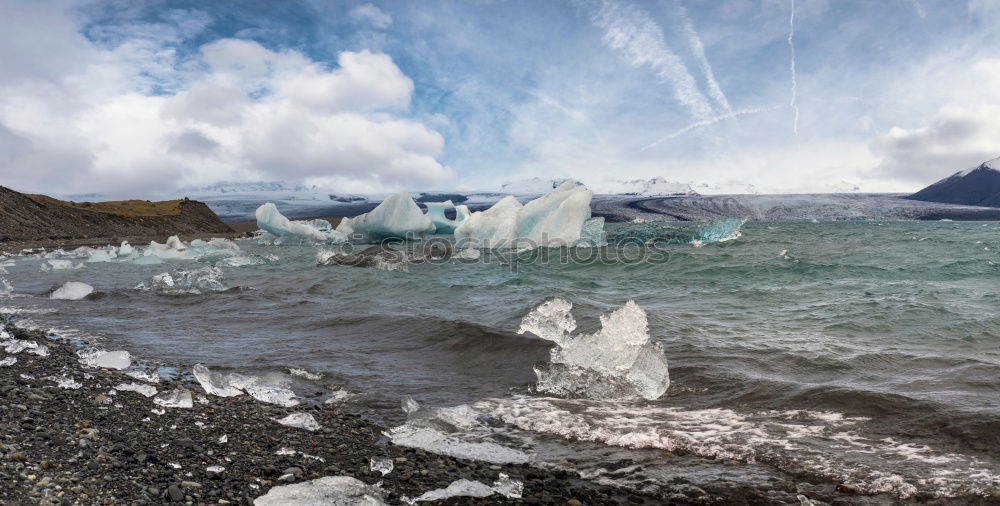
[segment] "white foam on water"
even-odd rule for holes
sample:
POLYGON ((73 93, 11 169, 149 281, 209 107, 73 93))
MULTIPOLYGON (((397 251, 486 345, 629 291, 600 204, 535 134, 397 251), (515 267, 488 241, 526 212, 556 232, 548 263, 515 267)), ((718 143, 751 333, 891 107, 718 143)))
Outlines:
POLYGON ((300 377, 305 379, 313 381, 317 381, 323 378, 323 374, 319 373, 313 373, 301 368, 290 368, 289 373, 294 376, 300 377))

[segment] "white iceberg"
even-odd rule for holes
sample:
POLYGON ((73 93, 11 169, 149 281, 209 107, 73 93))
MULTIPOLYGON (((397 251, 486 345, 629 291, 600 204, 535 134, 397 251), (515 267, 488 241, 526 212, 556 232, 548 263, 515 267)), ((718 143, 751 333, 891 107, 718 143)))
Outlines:
POLYGON ((570 246, 578 243, 584 223, 591 217, 590 204, 593 194, 590 190, 583 186, 576 186, 573 180, 569 179, 547 194, 524 205, 518 216, 517 227, 518 241, 526 243, 531 246, 570 246))
POLYGON ((158 263, 164 260, 190 260, 194 259, 192 253, 188 251, 188 247, 180 240, 178 236, 170 236, 164 245, 152 240, 144 251, 143 256, 151 259, 145 262, 135 262, 137 263, 158 263))
POLYGON ((108 249, 98 249, 93 251, 93 252, 86 261, 89 263, 94 263, 111 262, 116 260, 118 256, 113 246, 108 249))
POLYGON ((517 236, 517 227, 518 217, 523 206, 514 196, 507 196, 485 211, 474 212, 456 228, 454 234, 457 246, 463 249, 472 248, 497 249, 511 247, 517 236))
POLYGON ((451 200, 441 202, 426 202, 427 211, 426 215, 434 225, 436 234, 452 234, 458 226, 468 218, 470 214, 467 206, 463 205, 455 206, 451 200), (455 209, 456 217, 453 221, 445 216, 445 211, 455 209))
POLYGON ((435 224, 423 213, 407 192, 401 192, 390 196, 370 212, 351 218, 343 218, 336 230, 347 236, 359 235, 363 241, 378 241, 386 239, 402 239, 434 232, 436 228, 435 224))
POLYGON ((551 351, 551 363, 536 365, 535 370, 538 380, 536 387, 539 391, 560 395, 596 399, 623 400, 639 398, 654 400, 663 395, 670 385, 667 361, 661 346, 650 339, 646 314, 634 301, 628 301, 625 306, 601 318, 602 329, 592 335, 569 335, 577 326, 570 312, 573 304, 561 299, 553 299, 532 310, 523 320, 518 333, 528 332, 557 344, 551 351))
POLYGON ((81 263, 75 263, 71 260, 61 259, 47 259, 41 263, 41 271, 66 270, 71 270, 80 269, 85 266, 81 263))
POLYGON ((128 241, 123 241, 120 246, 118 250, 118 257, 127 257, 132 255, 135 251, 134 246, 130 245, 128 241))
POLYGON ((94 288, 86 283, 71 281, 69 281, 56 290, 50 295, 50 299, 65 300, 79 300, 83 299, 94 292, 94 288))
POLYGON ((131 367, 131 354, 127 351, 106 351, 93 348, 87 348, 77 352, 81 364, 89 367, 110 369, 123 370, 131 367))
POLYGON ((330 230, 330 224, 322 220, 311 222, 299 221, 291 221, 279 212, 275 204, 269 202, 262 205, 256 210, 255 214, 259 228, 277 237, 297 237, 319 241, 345 242, 345 235, 335 230, 330 230))
POLYGON ((307 413, 298 412, 296 413, 292 413, 281 419, 276 421, 281 424, 287 426, 304 429, 310 431, 318 430, 321 426, 320 425, 311 414, 307 413))
POLYGON ((331 476, 296 484, 277 486, 270 489, 268 493, 254 500, 254 506, 381 506, 385 504, 381 490, 354 478, 346 476, 331 476))
POLYGON ((154 403, 165 408, 193 408, 193 398, 191 392, 183 388, 177 388, 173 390, 161 393, 154 398, 154 403))

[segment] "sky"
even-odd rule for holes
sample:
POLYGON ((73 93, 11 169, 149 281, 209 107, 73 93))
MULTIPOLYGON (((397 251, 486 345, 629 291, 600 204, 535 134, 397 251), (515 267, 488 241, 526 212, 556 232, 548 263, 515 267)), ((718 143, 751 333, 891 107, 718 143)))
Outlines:
POLYGON ((0 184, 19 190, 63 195, 88 193, 149 198, 172 196, 220 181, 284 181, 350 194, 405 190, 495 190, 508 180, 573 177, 598 190, 617 181, 657 177, 693 184, 698 191, 785 193, 848 191, 907 192, 1000 154, 1000 0, 456 0, 341 2, 323 0, 109 1, 0 0, 0 184))

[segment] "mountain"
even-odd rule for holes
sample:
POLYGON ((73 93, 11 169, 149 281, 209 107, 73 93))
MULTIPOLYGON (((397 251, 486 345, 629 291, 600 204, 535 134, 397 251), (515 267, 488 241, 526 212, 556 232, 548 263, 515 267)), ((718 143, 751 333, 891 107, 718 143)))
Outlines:
POLYGON ((0 186, 0 243, 10 241, 38 241, 68 239, 93 238, 162 237, 175 234, 232 233, 231 228, 220 221, 216 214, 203 203, 187 199, 157 202, 138 200, 110 202, 74 202, 58 200, 44 195, 25 194, 0 186))
POLYGON ((646 180, 640 179, 628 181, 620 180, 609 180, 603 185, 596 187, 597 193, 626 195, 649 196, 694 196, 698 194, 690 184, 674 182, 669 181, 662 177, 656 177, 646 180))
POLYGON ((1000 158, 997 158, 967 170, 958 172, 929 186, 905 198, 914 200, 991 207, 1000 207, 1000 158))

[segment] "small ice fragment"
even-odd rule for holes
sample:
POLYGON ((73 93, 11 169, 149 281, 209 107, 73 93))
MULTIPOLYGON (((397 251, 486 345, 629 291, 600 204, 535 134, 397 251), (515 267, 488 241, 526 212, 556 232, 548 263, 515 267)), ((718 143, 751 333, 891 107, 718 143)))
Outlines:
POLYGON ((164 392, 158 395, 154 399, 154 403, 162 407, 177 408, 193 408, 193 400, 191 392, 182 388, 177 388, 173 390, 164 392))
POLYGON ((282 456, 291 455, 295 455, 296 451, 292 449, 284 448, 286 447, 282 447, 274 453, 277 455, 282 456))
POLYGON ((170 463, 168 464, 171 468, 176 469, 180 469, 183 467, 178 463, 170 463))
POLYGON ((28 353, 43 357, 49 356, 50 352, 48 347, 44 345, 39 345, 35 343, 36 345, 27 349, 28 353))
POLYGON ((211 465, 213 466, 209 466, 206 468, 206 472, 210 475, 217 475, 222 473, 225 471, 225 467, 218 465, 211 465))
POLYGON ((73 281, 69 281, 56 290, 50 295, 50 299, 63 300, 81 300, 94 292, 94 288, 87 284, 73 281))
POLYGON ((494 494, 494 490, 489 486, 478 481, 463 479, 452 482, 446 489, 437 489, 429 491, 414 499, 415 502, 439 501, 453 497, 476 497, 478 498, 487 497, 494 494))
POLYGON ((381 506, 385 504, 381 490, 354 478, 346 476, 328 476, 309 481, 291 485, 284 485, 271 488, 268 493, 254 500, 254 506, 321 505, 344 506, 381 506))
POLYGON ((162 415, 166 413, 165 409, 159 408, 155 408, 151 410, 152 413, 158 415, 162 415))
POLYGON ((323 374, 319 373, 312 373, 304 369, 298 368, 290 368, 289 371, 290 375, 301 377, 310 380, 315 381, 319 380, 323 378, 323 374))
POLYGON ((232 385, 227 376, 210 370, 205 366, 201 364, 196 364, 192 370, 193 374, 204 389, 207 394, 223 397, 230 397, 244 394, 242 390, 232 385))
POLYGON ((138 369, 134 370, 126 371, 125 374, 130 377, 143 381, 151 383, 160 383, 160 376, 156 370, 138 369))
POLYGON ((0 366, 5 367, 11 366, 15 364, 17 361, 16 357, 10 356, 0 360, 0 366))
POLYGON ((78 389, 82 387, 82 383, 76 381, 71 377, 67 376, 63 376, 56 379, 57 386, 64 389, 78 389))
POLYGON ((292 427, 304 429, 310 431, 314 431, 320 428, 320 425, 311 414, 307 413, 297 412, 298 413, 293 413, 279 420, 275 420, 280 424, 292 427))
POLYGON ((151 397, 157 394, 157 389, 151 385, 141 384, 133 382, 127 384, 123 383, 116 386, 115 389, 119 391, 129 391, 138 393, 146 397, 151 397))
POLYGON ((92 348, 77 351, 81 363, 86 366, 91 367, 110 369, 123 370, 131 366, 131 356, 129 352, 125 351, 105 351, 92 348))
POLYGON ((521 498, 523 493, 524 485, 522 481, 511 479, 506 473, 500 473, 498 479, 492 487, 494 491, 509 498, 521 498))
POLYGON ((296 406, 300 403, 295 397, 295 393, 291 390, 287 388, 275 385, 264 385, 252 384, 245 387, 245 391, 254 398, 262 402, 278 405, 284 407, 292 407, 296 406))
POLYGON ((218 443, 223 444, 224 444, 228 443, 228 436, 225 434, 218 439, 218 443))
POLYGON ((420 409, 419 403, 410 396, 404 396, 401 402, 401 406, 403 411, 408 415, 412 414, 420 409))
POLYGON ((373 472, 380 472, 384 476, 392 472, 394 468, 394 464, 392 458, 382 457, 370 457, 370 470, 373 472))
POLYGON ((333 404, 345 402, 349 400, 356 395, 348 391, 343 389, 339 389, 332 392, 331 397, 324 401, 324 404, 333 404))

